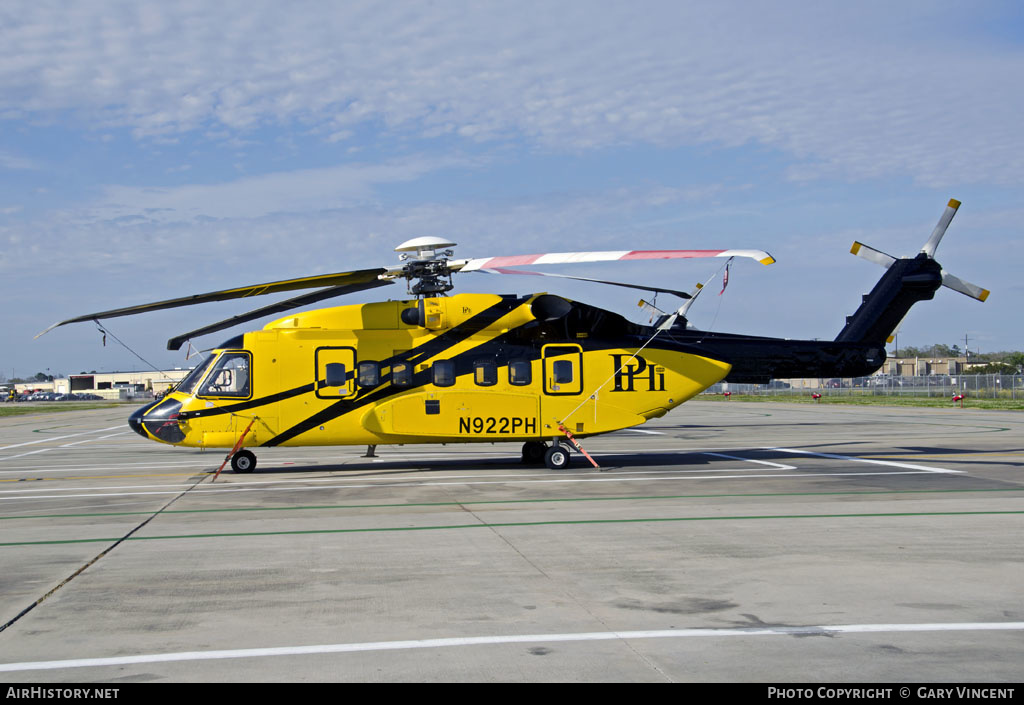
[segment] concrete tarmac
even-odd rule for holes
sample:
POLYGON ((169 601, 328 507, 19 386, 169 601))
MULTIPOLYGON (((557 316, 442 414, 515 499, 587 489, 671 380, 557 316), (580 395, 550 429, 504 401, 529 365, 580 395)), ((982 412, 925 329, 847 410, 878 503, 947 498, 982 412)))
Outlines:
POLYGON ((606 682, 1015 682, 1024 677, 1024 434, 1024 414, 1017 412, 693 401, 640 428, 582 441, 601 469, 574 453, 572 467, 558 472, 519 463, 519 444, 379 447, 376 458, 364 458, 365 447, 259 449, 256 473, 212 475, 225 455, 146 442, 127 428, 128 407, 0 418, 0 644, 0 681, 41 683, 357 681, 606 682))

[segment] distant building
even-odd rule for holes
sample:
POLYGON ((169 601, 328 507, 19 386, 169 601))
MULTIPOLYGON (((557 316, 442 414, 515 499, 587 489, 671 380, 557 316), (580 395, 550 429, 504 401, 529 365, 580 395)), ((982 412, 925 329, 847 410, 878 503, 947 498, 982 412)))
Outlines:
POLYGON ((967 357, 920 357, 888 358, 881 369, 875 374, 883 374, 893 376, 959 375, 967 372, 967 357))
POLYGON ((14 385, 19 393, 29 390, 45 390, 60 393, 72 393, 87 392, 114 399, 123 399, 143 395, 161 394, 174 384, 178 383, 190 372, 192 368, 177 368, 172 370, 133 372, 109 372, 72 375, 65 378, 55 378, 53 382, 41 382, 31 381, 14 385))
MULTIPOLYGON (((881 368, 872 375, 862 381, 854 381, 856 386, 873 386, 883 377, 907 377, 941 375, 953 375, 970 374, 970 369, 985 363, 968 364, 966 357, 909 357, 905 358, 888 358, 881 368)), ((792 389, 813 389, 849 386, 849 382, 833 378, 799 378, 795 379, 776 380, 772 384, 781 389, 783 384, 792 389)))

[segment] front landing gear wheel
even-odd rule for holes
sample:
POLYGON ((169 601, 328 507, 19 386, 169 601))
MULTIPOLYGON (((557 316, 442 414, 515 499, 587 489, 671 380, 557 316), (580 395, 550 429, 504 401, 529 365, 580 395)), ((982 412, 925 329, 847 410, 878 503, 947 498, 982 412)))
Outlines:
POLYGON ((239 473, 249 473, 253 471, 256 466, 257 462, 256 456, 250 451, 246 450, 240 450, 232 456, 231 465, 234 472, 239 473))
POLYGON ((556 470, 565 469, 570 463, 571 458, 568 449, 564 446, 560 444, 555 444, 546 451, 544 458, 545 463, 549 469, 556 470))
POLYGON ((538 441, 529 441, 523 444, 522 451, 522 461, 524 464, 537 465, 544 463, 547 446, 544 442, 538 441))

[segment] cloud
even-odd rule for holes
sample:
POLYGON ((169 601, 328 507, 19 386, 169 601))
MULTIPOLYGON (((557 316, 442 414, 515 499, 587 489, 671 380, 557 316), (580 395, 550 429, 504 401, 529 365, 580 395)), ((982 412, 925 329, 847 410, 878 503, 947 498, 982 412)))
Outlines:
POLYGON ((112 221, 128 217, 141 218, 153 222, 188 221, 197 218, 256 218, 276 213, 320 211, 351 207, 374 200, 375 189, 381 185, 413 181, 427 173, 449 168, 471 166, 479 160, 457 157, 414 157, 378 163, 357 163, 330 167, 270 173, 214 184, 195 184, 173 187, 144 187, 113 185, 104 187, 101 202, 87 212, 90 218, 112 221))
POLYGON ((0 151, 0 169, 15 170, 38 170, 42 167, 34 160, 0 151))
POLYGON ((906 174, 927 185, 967 182, 1019 183, 1024 177, 1024 138, 1017 127, 1024 96, 1016 87, 1024 62, 1019 46, 985 45, 983 37, 950 25, 946 4, 798 3, 785 6, 665 3, 512 3, 297 3, 286 6, 269 2, 73 4, 8 3, 0 31, 0 115, 74 112, 86 120, 130 127, 140 136, 170 135, 199 129, 241 132, 268 125, 307 125, 327 141, 345 139, 356 126, 373 123, 392 133, 423 138, 451 136, 472 141, 526 139, 542 150, 586 150, 635 142, 665 146, 762 144, 797 158, 789 175, 798 181, 823 175, 862 179, 906 174))
MULTIPOLYGON (((419 202, 401 205, 378 203, 373 186, 426 174, 456 160, 426 159, 361 168, 353 166, 275 174, 208 186, 189 186, 172 189, 147 189, 122 186, 107 188, 108 204, 79 211, 71 209, 32 221, 0 226, 0 273, 14 273, 25 263, 59 251, 60 256, 47 259, 51 273, 109 272, 113 268, 164 275, 176 286, 187 286, 190 278, 199 282, 216 273, 245 271, 226 285, 395 263, 394 247, 404 240, 425 234, 440 234, 460 243, 456 256, 468 257, 572 249, 620 249, 625 238, 643 247, 719 247, 722 242, 677 242, 678 223, 644 222, 645 217, 678 207, 713 207, 714 199, 729 194, 720 184, 678 189, 657 185, 499 201, 419 202)), ((731 240, 730 247, 756 246, 731 240)))

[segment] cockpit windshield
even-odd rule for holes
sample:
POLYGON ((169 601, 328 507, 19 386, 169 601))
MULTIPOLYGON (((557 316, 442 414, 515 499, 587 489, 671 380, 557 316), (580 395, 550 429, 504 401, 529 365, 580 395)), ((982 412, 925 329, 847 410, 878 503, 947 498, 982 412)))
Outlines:
POLYGON ((214 354, 210 354, 183 379, 179 384, 175 386, 175 391, 179 391, 191 395, 196 385, 205 373, 216 356, 214 354))

